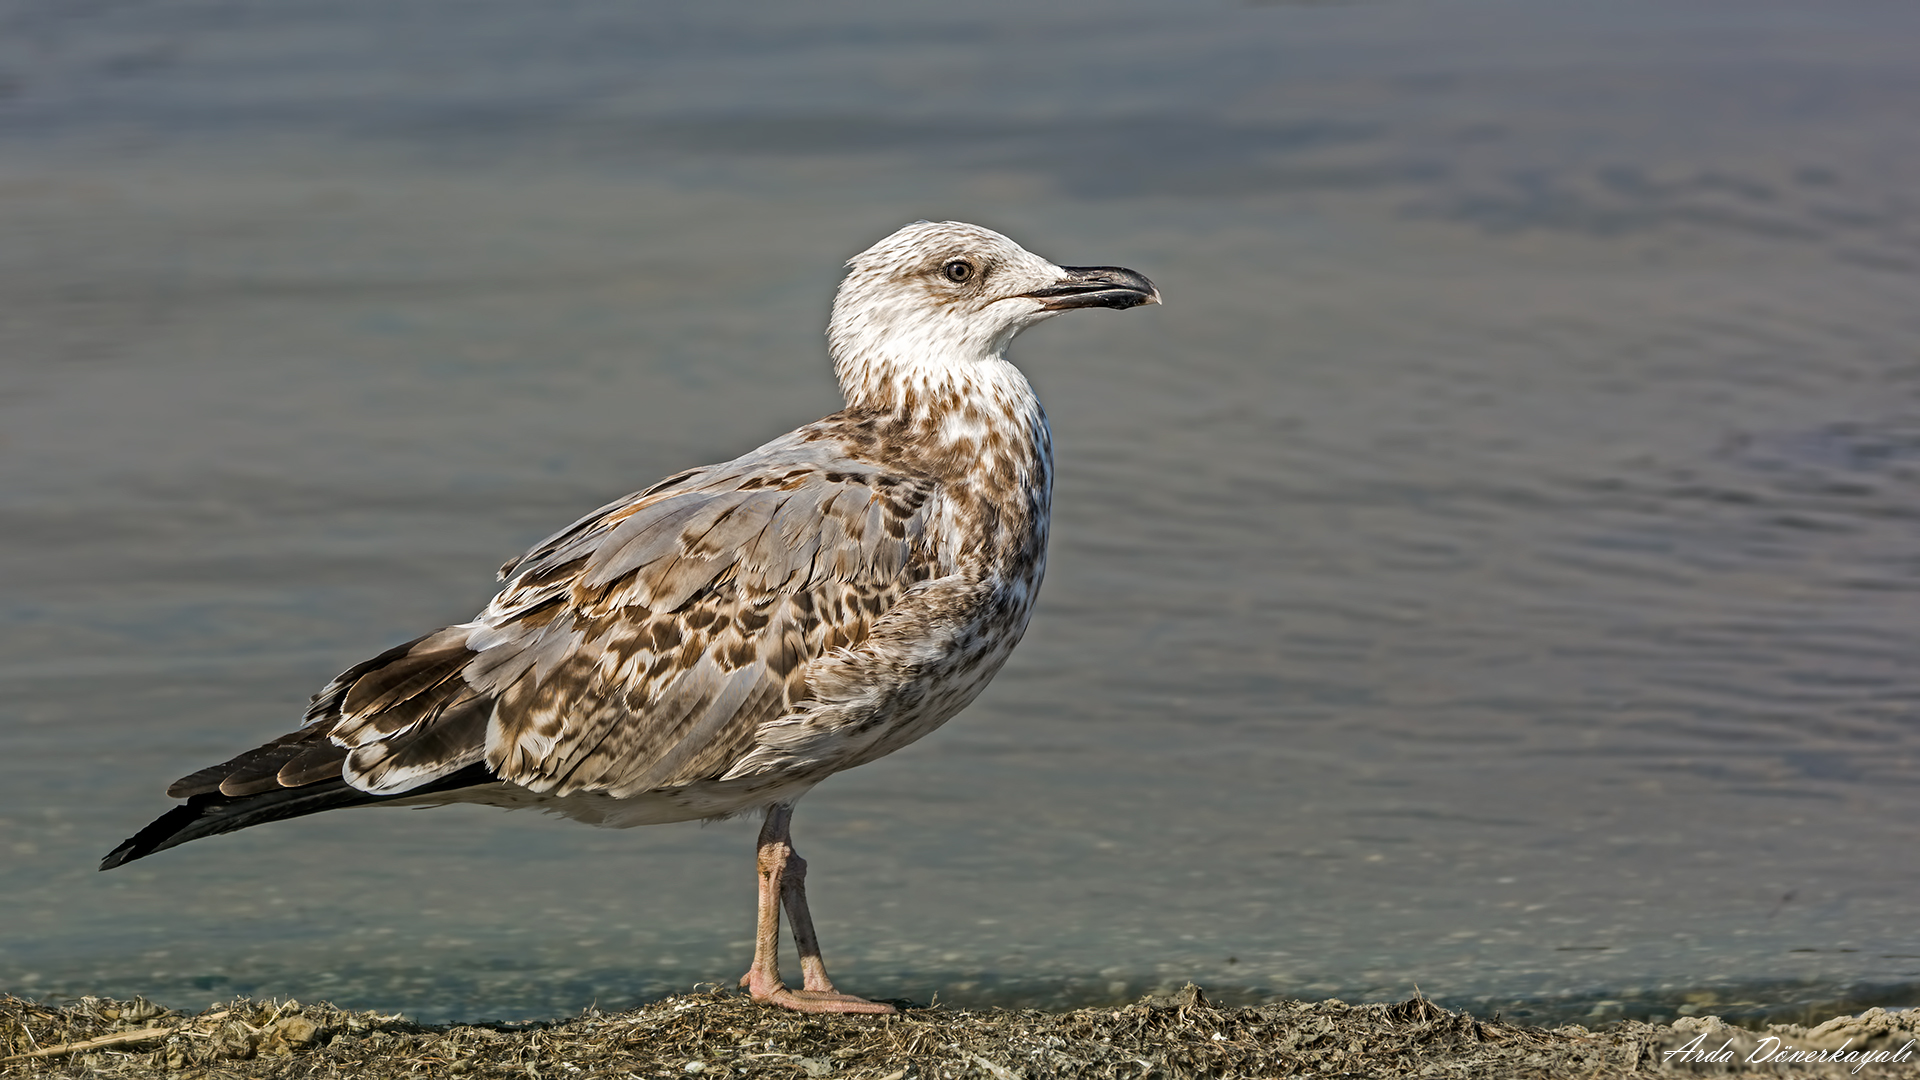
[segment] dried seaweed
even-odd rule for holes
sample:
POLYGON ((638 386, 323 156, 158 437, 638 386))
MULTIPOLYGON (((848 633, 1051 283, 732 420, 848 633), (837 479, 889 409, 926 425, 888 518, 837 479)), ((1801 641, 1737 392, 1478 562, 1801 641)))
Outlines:
MULTIPOLYGON (((147 1002, 88 998, 61 1008, 0 997, 0 1074, 9 1077, 166 1077, 170 1080, 268 1080, 272 1078, 512 1077, 516 1080, 596 1080, 600 1078, 845 1077, 851 1080, 1036 1080, 1043 1077, 1134 1080, 1149 1078, 1321 1076, 1378 1077, 1629 1077, 1687 1069, 1713 1072, 1776 1068, 1669 1053, 1689 1044, 1713 1050, 1732 1039, 1743 1057, 1766 1037, 1787 1045, 1890 1049, 1919 1034, 1920 1018, 1877 1010, 1810 1029, 1784 1025, 1753 1033, 1693 1018, 1664 1028, 1628 1021, 1597 1032, 1580 1027, 1534 1028, 1452 1012, 1418 997, 1396 1005, 1293 1002, 1231 1009, 1212 1006, 1196 986, 1168 998, 1071 1012, 910 1008, 893 1017, 810 1017, 756 1005, 735 992, 680 995, 617 1015, 591 1011, 566 1021, 422 1026, 398 1016, 346 1011, 330 1005, 238 999, 196 1015, 174 1013, 147 1002)), ((1792 1076, 1914 1076, 1916 1054, 1905 1062, 1791 1065, 1792 1076)))

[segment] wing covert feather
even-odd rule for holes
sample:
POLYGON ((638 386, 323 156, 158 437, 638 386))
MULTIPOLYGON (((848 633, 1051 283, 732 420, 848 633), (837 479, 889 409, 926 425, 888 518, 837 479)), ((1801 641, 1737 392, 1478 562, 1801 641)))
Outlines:
POLYGON ((927 521, 936 488, 926 479, 888 475, 855 462, 776 463, 770 468, 716 467, 608 506, 533 549, 481 619, 469 625, 465 682, 495 699, 485 738, 485 761, 500 777, 542 792, 602 791, 618 796, 722 776, 752 750, 762 726, 777 721, 808 696, 807 667, 831 649, 859 644, 878 615, 935 568, 927 521))

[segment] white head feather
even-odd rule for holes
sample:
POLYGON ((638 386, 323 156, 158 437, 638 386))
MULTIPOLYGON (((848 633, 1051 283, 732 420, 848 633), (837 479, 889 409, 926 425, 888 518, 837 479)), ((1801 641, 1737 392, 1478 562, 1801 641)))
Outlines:
POLYGON ((901 392, 993 377, 1009 342, 1021 330, 1059 313, 1026 294, 1058 283, 1067 272, 996 232, 963 222, 922 222, 904 227, 848 261, 849 271, 837 294, 828 333, 836 374, 850 403, 882 406, 899 403, 901 392))

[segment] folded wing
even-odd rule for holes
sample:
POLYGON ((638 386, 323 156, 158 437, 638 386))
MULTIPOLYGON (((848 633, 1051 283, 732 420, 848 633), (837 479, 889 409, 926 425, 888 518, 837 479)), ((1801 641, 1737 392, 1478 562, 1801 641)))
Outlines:
POLYGON ((478 618, 402 645, 344 672, 314 698, 305 728, 173 784, 173 796, 249 796, 343 779, 353 790, 377 797, 401 797, 455 778, 507 781, 541 793, 603 792, 618 797, 722 777, 754 748, 758 730, 806 701, 808 665, 835 649, 856 646, 906 590, 938 571, 927 524, 936 494, 934 483, 842 459, 811 460, 805 442, 791 436, 736 462, 684 473, 584 517, 501 570, 507 584, 478 618))

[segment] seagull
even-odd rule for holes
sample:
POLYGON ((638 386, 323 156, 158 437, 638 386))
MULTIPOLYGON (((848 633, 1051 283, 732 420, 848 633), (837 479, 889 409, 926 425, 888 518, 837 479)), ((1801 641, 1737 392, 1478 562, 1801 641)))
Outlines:
POLYGON ((343 672, 314 696, 302 728, 172 783, 168 796, 185 800, 104 857, 102 871, 203 836, 347 806, 472 804, 540 809, 594 825, 618 828, 764 812, 757 848, 758 915, 753 964, 740 983, 754 1000, 807 1013, 893 1013, 892 1006, 835 990, 822 959, 790 830, 794 802, 828 775, 878 759, 926 735, 972 703, 1006 661, 1027 626, 1044 572, 1051 499, 1051 435, 1033 388, 1004 353, 1019 331, 1066 311, 1160 303, 1150 280, 1120 266, 1059 267, 991 230, 967 223, 916 221, 849 260, 826 334, 845 408, 728 462, 683 471, 586 515, 500 568, 501 590, 475 619, 405 642, 343 672), (804 972, 802 989, 786 988, 776 966, 783 906, 804 972))

